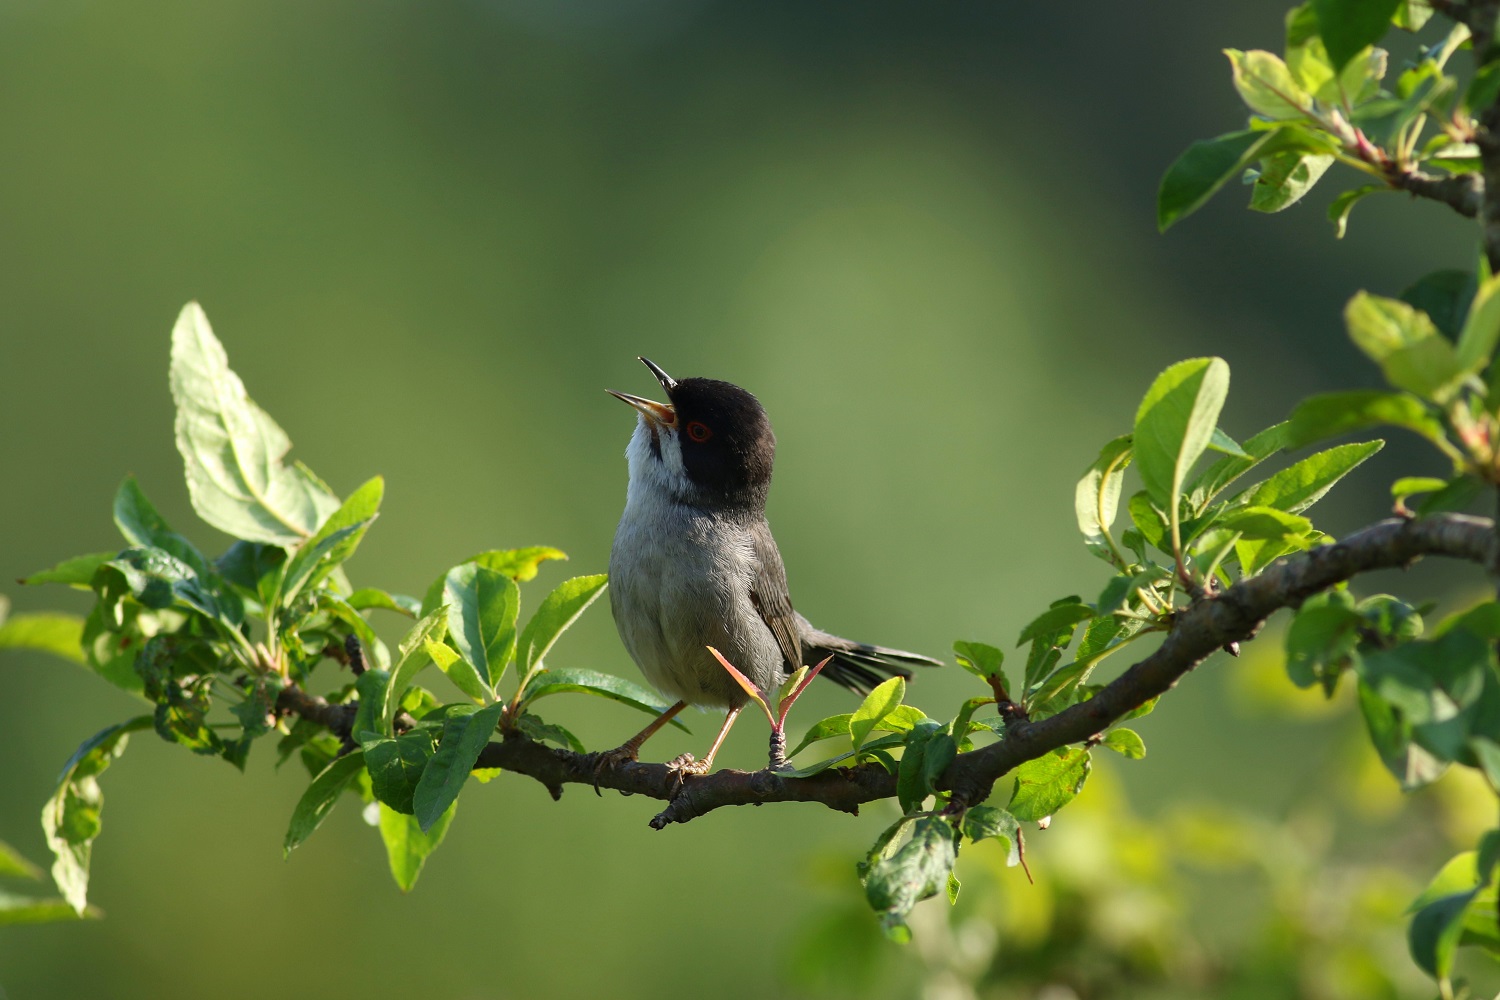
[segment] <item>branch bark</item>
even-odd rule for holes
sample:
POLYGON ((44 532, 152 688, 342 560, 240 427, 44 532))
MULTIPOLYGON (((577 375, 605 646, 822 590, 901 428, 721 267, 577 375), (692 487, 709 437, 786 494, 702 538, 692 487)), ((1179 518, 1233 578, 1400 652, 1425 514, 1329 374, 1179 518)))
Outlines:
MULTIPOLYGON (((1087 700, 1041 721, 1012 721, 999 742, 957 757, 938 782, 959 808, 985 800, 995 782, 1019 765, 1061 747, 1088 740, 1137 707, 1173 688, 1181 677, 1227 644, 1252 638, 1271 614, 1360 574, 1381 569, 1404 568, 1425 555, 1464 559, 1490 569, 1500 546, 1492 520, 1457 514, 1443 514, 1417 520, 1391 519, 1366 528, 1337 543, 1278 561, 1259 575, 1242 581, 1179 612, 1162 645, 1087 700)), ((593 785, 668 802, 649 824, 655 829, 688 821, 725 806, 787 801, 816 802, 853 814, 866 802, 895 796, 897 780, 878 763, 831 769, 803 779, 774 772, 723 769, 708 775, 682 777, 664 764, 630 762, 596 773, 596 756, 548 747, 515 733, 484 748, 475 768, 499 768, 537 779, 558 799, 567 783, 593 785)), ((279 700, 283 708, 334 728, 348 709, 290 687, 279 700)))

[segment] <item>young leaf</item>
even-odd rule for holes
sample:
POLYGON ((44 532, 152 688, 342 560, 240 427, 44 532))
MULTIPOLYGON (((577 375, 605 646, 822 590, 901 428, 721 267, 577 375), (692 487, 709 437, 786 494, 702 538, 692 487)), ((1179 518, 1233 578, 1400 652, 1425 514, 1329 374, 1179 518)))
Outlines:
POLYGON ((1413 395, 1375 390, 1359 390, 1316 395, 1307 398, 1297 405, 1288 421, 1284 447, 1292 450, 1335 435, 1382 424, 1400 427, 1414 432, 1436 444, 1447 453, 1456 454, 1446 438, 1443 426, 1426 405, 1413 395))
POLYGON ((1335 225, 1335 238, 1341 239, 1345 236, 1349 217, 1355 205, 1369 195, 1395 190, 1384 184, 1372 184, 1344 191, 1331 202, 1327 210, 1327 218, 1335 225))
POLYGON ((1002 650, 987 644, 978 642, 955 641, 953 647, 957 661, 963 669, 986 681, 992 676, 999 676, 1004 685, 1004 675, 1002 669, 1004 654, 1002 650))
POLYGON ((381 802, 379 809, 379 828, 386 848, 390 871, 402 893, 408 892, 414 887, 427 858, 442 842, 456 812, 456 800, 432 826, 430 831, 424 832, 414 816, 402 814, 381 802))
POLYGON ((470 562, 453 568, 446 576, 443 600, 448 606, 448 628, 451 641, 463 657, 473 666, 488 689, 492 692, 515 654, 519 591, 514 581, 502 573, 470 562))
POLYGON ((43 570, 21 579, 20 583, 27 586, 52 583, 68 585, 76 588, 87 589, 95 573, 100 566, 115 558, 118 553, 112 552, 96 553, 70 558, 48 569, 43 570))
POLYGON ((1087 750, 1077 747, 1063 747, 1023 764, 1015 769, 1016 785, 1008 809, 1017 819, 1034 821, 1052 815, 1075 798, 1082 789, 1090 771, 1090 758, 1087 750))
POLYGON ((1397 388, 1408 390, 1420 397, 1443 403, 1448 400, 1465 374, 1452 344, 1440 334, 1428 316, 1401 301, 1359 292, 1351 299, 1344 312, 1350 338, 1358 347, 1380 366, 1388 381, 1397 388))
POLYGON ((523 677, 536 665, 540 663, 562 632, 568 628, 604 590, 607 584, 607 575, 600 574, 573 578, 560 584, 545 598, 523 630, 517 648, 518 669, 523 677))
POLYGON ((1229 386, 1229 367, 1219 358, 1199 358, 1176 363, 1158 376, 1142 401, 1135 421, 1134 444, 1137 466, 1150 497, 1161 509, 1174 509, 1187 473, 1206 448, 1214 430, 1229 386))
POLYGON ((1365 48, 1378 42, 1384 37, 1401 4, 1401 0, 1312 0, 1312 6, 1317 18, 1320 34, 1335 72, 1340 70, 1365 48))
POLYGON ((447 623, 446 609, 440 608, 415 624, 399 644, 400 658, 391 673, 391 680, 385 689, 381 717, 380 733, 389 735, 393 732, 392 723, 404 694, 414 678, 430 659, 429 646, 440 644, 442 633, 447 623))
MULTIPOLYGON (((530 705, 540 698, 563 692, 579 692, 597 695, 629 706, 651 715, 661 715, 671 705, 644 688, 620 677, 582 668, 540 670, 527 687, 522 705, 530 705)), ((674 718, 671 724, 687 733, 689 729, 674 718)))
POLYGON ((1019 864, 1019 827, 1016 818, 1004 809, 987 805, 977 805, 965 812, 962 825, 962 834, 975 843, 992 838, 999 840, 1007 854, 1007 866, 1013 867, 1019 864))
POLYGON ((1490 363, 1500 336, 1500 277, 1493 277, 1478 288, 1458 340, 1457 349, 1458 364, 1465 372, 1476 373, 1481 371, 1490 363))
POLYGON ((290 853, 315 832, 333 808, 344 789, 364 768, 364 756, 362 751, 353 751, 330 762, 313 780, 296 806, 284 840, 284 857, 289 857, 290 853))
MULTIPOLYGON (((552 560, 567 560, 567 555, 560 550, 545 546, 534 546, 511 550, 489 550, 464 560, 465 564, 472 563, 504 574, 519 584, 535 578, 543 561, 552 560)), ((424 616, 443 602, 444 577, 439 577, 428 589, 421 604, 418 616, 424 616)))
POLYGON ((874 688, 851 717, 849 726, 853 749, 859 751, 876 724, 902 704, 905 692, 905 680, 899 676, 891 678, 874 688))
POLYGON ((312 472, 299 463, 290 467, 281 464, 291 442, 274 420, 251 400, 238 376, 228 366, 227 357, 197 302, 187 304, 173 329, 170 374, 172 393, 177 407, 176 440, 184 461, 190 496, 195 509, 207 523, 241 539, 287 546, 301 544, 340 505, 337 499, 312 472))
POLYGON ((1330 154, 1313 154, 1295 151, 1285 151, 1263 160, 1261 172, 1253 184, 1250 205, 1251 210, 1264 213, 1276 213, 1288 208, 1306 195, 1334 162, 1335 157, 1330 154))
POLYGON ((348 596, 347 603, 356 610, 364 610, 376 608, 393 611, 414 618, 422 617, 420 613, 421 603, 414 598, 403 594, 392 594, 380 589, 367 587, 355 591, 348 596))
POLYGON ((890 857, 875 862, 869 869, 865 883, 867 899, 873 909, 882 914, 882 924, 888 935, 897 940, 909 940, 910 933, 905 924, 905 917, 916 903, 943 891, 957 857, 957 830, 943 818, 930 817, 916 821, 911 839, 890 857))
POLYGON ((427 654, 462 692, 479 704, 483 704, 493 699, 493 695, 477 672, 473 665, 461 657, 444 643, 428 640, 423 645, 427 654))
POLYGON ((1073 598, 1067 601, 1058 602, 1033 620, 1023 629, 1017 642, 1017 646, 1023 645, 1029 640, 1052 637, 1066 629, 1070 637, 1073 629, 1079 623, 1094 618, 1096 609, 1073 598))
POLYGON ((500 702, 470 714, 445 718, 441 745, 429 761, 414 792, 413 803, 415 815, 423 832, 428 834, 456 800, 475 763, 494 731, 505 706, 500 702))
POLYGON ((153 724, 152 716, 139 716, 123 723, 107 727, 80 745, 64 766, 56 789, 42 809, 42 825, 49 845, 55 856, 52 873, 57 889, 80 917, 86 912, 89 869, 93 842, 100 832, 103 797, 96 778, 124 751, 130 733, 148 728, 153 724))
POLYGON ((200 575, 207 575, 207 564, 200 552, 186 539, 171 529, 140 488, 134 476, 127 476, 117 491, 113 507, 114 520, 123 537, 134 547, 153 547, 163 550, 189 565, 200 575))
POLYGON ((413 797, 429 760, 433 755, 432 738, 427 732, 413 731, 393 739, 383 738, 363 740, 364 761, 370 777, 371 790, 375 798, 388 807, 404 814, 413 814, 413 797))
POLYGON ((31 649, 52 654, 75 663, 85 664, 85 655, 82 643, 84 620, 73 615, 43 612, 17 614, 8 618, 4 617, 4 607, 0 604, 0 648, 31 649))
POLYGON ((1259 507, 1270 507, 1295 515, 1306 509, 1327 493, 1339 480, 1382 448, 1384 441, 1376 441, 1338 446, 1310 456, 1279 472, 1248 490, 1244 496, 1246 503, 1259 507))
POLYGON ((1241 98, 1252 111, 1273 120, 1285 120, 1302 118, 1311 110, 1312 98, 1292 77, 1285 63, 1274 54, 1261 50, 1242 51, 1228 48, 1224 52, 1231 62, 1234 85, 1241 98))
POLYGON ((1131 437, 1127 435, 1115 439, 1104 446, 1099 456, 1075 487, 1075 511, 1079 528, 1089 550, 1107 561, 1113 561, 1115 557, 1109 542, 1109 530, 1116 517, 1125 470, 1131 459, 1131 437))
POLYGON ((314 535, 298 547, 287 564, 282 590, 283 600, 289 603, 302 589, 314 589, 321 580, 352 556, 368 527, 378 514, 378 509, 383 496, 383 477, 376 476, 356 489, 334 513, 325 520, 314 535))
POLYGON ((1146 754, 1146 749, 1140 736, 1132 730, 1127 728, 1116 728, 1109 731, 1100 744, 1117 752, 1130 759, 1142 759, 1146 754))
POLYGON ((1240 174, 1271 141, 1274 133, 1269 131, 1250 130, 1223 135, 1214 139, 1195 142, 1169 167, 1161 182, 1158 194, 1158 229, 1162 232, 1200 207, 1230 179, 1240 174))

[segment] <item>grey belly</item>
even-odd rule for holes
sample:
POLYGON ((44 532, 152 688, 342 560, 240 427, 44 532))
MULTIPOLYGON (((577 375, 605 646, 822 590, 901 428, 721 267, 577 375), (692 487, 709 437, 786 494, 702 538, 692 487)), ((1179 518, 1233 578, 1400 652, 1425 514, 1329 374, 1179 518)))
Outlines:
POLYGON ((771 633, 749 602, 749 580, 753 568, 734 545, 708 544, 727 537, 708 523, 688 522, 689 531, 668 533, 655 524, 634 522, 628 517, 621 522, 611 555, 609 592, 612 611, 622 642, 649 682, 665 695, 701 706, 732 707, 744 704, 749 698, 705 648, 711 645, 771 695, 781 679, 782 657, 771 633))

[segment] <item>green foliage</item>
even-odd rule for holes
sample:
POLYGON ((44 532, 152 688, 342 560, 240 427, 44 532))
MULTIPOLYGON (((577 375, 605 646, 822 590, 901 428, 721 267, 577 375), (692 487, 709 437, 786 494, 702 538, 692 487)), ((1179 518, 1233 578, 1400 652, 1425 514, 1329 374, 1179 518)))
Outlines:
MULTIPOLYGON (((277 732, 281 760, 299 751, 313 778, 293 812, 283 848, 288 854, 316 830, 346 791, 356 791, 383 810, 380 826, 393 876, 403 890, 411 888, 428 855, 440 844, 468 775, 497 726, 582 751, 575 736, 524 709, 543 696, 572 691, 600 694, 647 711, 660 711, 660 700, 628 682, 591 671, 546 668, 544 661, 561 635, 606 588, 603 575, 579 577, 556 586, 520 630, 521 584, 535 578, 543 562, 567 557, 546 546, 483 552, 442 574, 424 602, 376 587, 353 589, 344 570, 380 511, 384 481, 375 476, 341 500, 307 467, 283 462, 291 443, 275 421, 251 400, 200 309, 190 303, 173 330, 170 380, 177 407, 176 436, 194 509, 209 524, 236 537, 224 554, 212 559, 165 521, 135 477, 126 477, 114 498, 113 517, 127 548, 68 559, 23 581, 91 590, 95 605, 86 619, 48 613, 6 616, 0 597, 0 648, 39 649, 83 664, 111 683, 153 704, 153 712, 105 730, 79 748, 43 812, 43 824, 56 858, 53 874, 71 914, 87 913, 88 868, 103 798, 96 778, 123 749, 128 733, 152 727, 163 739, 243 767, 256 740, 277 732), (295 719, 286 696, 305 687, 329 659, 363 672, 328 699, 347 713, 331 734, 308 719, 295 719), (399 643, 395 664, 365 616, 380 610, 418 618, 399 643), (464 696, 482 705, 444 704, 416 682, 434 663, 464 696), (518 656, 522 674, 511 697, 502 700, 497 686, 518 656)), ((0 908, 20 920, 21 905, 6 897, 0 908)))

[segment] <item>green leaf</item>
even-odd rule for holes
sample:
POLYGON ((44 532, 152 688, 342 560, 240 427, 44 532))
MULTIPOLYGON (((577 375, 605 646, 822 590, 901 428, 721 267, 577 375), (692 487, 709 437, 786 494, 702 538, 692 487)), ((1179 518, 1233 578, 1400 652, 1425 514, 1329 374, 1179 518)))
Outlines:
POLYGON ((1187 473, 1206 448, 1214 430, 1229 387, 1229 367, 1219 358, 1198 358, 1177 363, 1158 376, 1142 401, 1136 417, 1134 439, 1136 463, 1151 499, 1162 509, 1174 509, 1187 473))
POLYGON ((1127 435, 1115 439, 1104 446, 1098 458, 1079 481, 1075 489, 1075 511, 1079 528, 1089 550, 1107 561, 1114 561, 1114 555, 1109 543, 1109 529, 1116 518, 1125 469, 1131 460, 1131 437, 1127 435))
POLYGON ((517 650, 518 668, 523 677, 535 666, 540 663, 557 639, 605 589, 608 580, 605 574, 572 578, 558 585, 543 601, 522 631, 517 650))
POLYGON ((1000 841, 1007 854, 1007 865, 1013 867, 1019 864, 1019 825, 1015 817, 1005 810, 994 806, 980 805, 969 808, 963 815, 962 834, 975 843, 992 838, 1000 841))
POLYGON ((1244 51, 1227 49, 1223 51, 1231 63, 1234 85, 1244 103, 1254 112, 1272 120, 1289 120, 1303 118, 1312 107, 1312 98, 1293 78, 1286 65, 1277 55, 1261 50, 1244 51))
POLYGON ((1220 530, 1238 533, 1244 538, 1253 540, 1278 539, 1300 536, 1313 529, 1308 519, 1268 506, 1255 505, 1237 509, 1225 514, 1215 525, 1220 530))
POLYGON ((1412 431, 1451 452, 1442 424, 1424 403, 1412 395, 1374 390, 1359 390, 1316 395, 1299 402, 1289 419, 1285 447, 1293 449, 1336 435, 1377 425, 1392 425, 1412 431))
POLYGON ((52 583, 87 589, 95 573, 100 566, 116 557, 116 552, 90 554, 67 559, 53 567, 27 576, 19 581, 23 585, 36 585, 52 583))
POLYGON ((1253 506, 1274 508, 1292 514, 1300 513, 1322 498, 1339 480, 1382 448, 1385 442, 1377 441, 1341 445, 1307 457, 1249 489, 1244 495, 1245 502, 1253 506))
POLYGON ((1429 317, 1404 302, 1359 292, 1346 305, 1345 318, 1351 340, 1368 356, 1378 364, 1391 385, 1442 404, 1450 398, 1465 374, 1452 344, 1441 335, 1429 317))
POLYGON ((538 742, 550 742, 557 746, 581 754, 586 752, 580 740, 567 729, 559 725, 545 722, 531 713, 523 713, 515 720, 517 729, 528 738, 538 742))
POLYGON ((1090 757, 1087 750, 1076 747, 1063 747, 1021 765, 1015 769, 1016 785, 1008 809, 1019 820, 1036 821, 1052 815, 1075 798, 1082 790, 1090 769, 1090 757))
POLYGON ((204 557, 188 540, 171 529, 143 492, 134 476, 127 476, 116 493, 113 508, 114 521, 125 539, 134 547, 161 549, 190 566, 200 575, 206 575, 208 571, 204 557))
POLYGON ((1500 95, 1500 62, 1488 61, 1478 68, 1466 91, 1464 105, 1477 115, 1495 104, 1500 95))
POLYGON ((1429 477, 1404 477, 1394 482, 1391 487, 1391 492, 1393 499, 1398 506, 1404 506, 1405 500, 1412 496, 1432 493, 1446 488, 1449 484, 1446 480, 1429 477))
POLYGON ((432 736, 426 732, 418 731, 404 734, 396 738, 361 739, 365 765, 370 777, 371 790, 375 798, 388 807, 404 814, 413 814, 413 797, 429 760, 433 756, 432 736))
POLYGON ((339 506, 338 500, 310 470, 299 464, 288 467, 282 464, 291 442, 274 420, 251 400, 238 376, 228 366, 227 356, 197 302, 186 305, 173 329, 170 380, 176 408, 176 442, 183 459, 194 510, 208 523, 240 539, 289 546, 301 543, 339 506))
POLYGON ((415 624, 399 643, 400 658, 391 673, 391 679, 384 692, 380 732, 385 735, 391 735, 393 721, 405 692, 421 669, 426 666, 430 658, 429 645, 438 645, 447 623, 446 608, 439 608, 415 624))
POLYGON ((297 803, 284 840, 284 857, 289 857, 290 853, 314 833, 334 807, 346 786, 363 770, 365 764, 363 751, 353 751, 330 762, 313 780, 297 803))
POLYGON ((458 651, 475 669, 488 690, 493 692, 510 661, 514 658, 516 646, 516 623, 519 607, 519 590, 514 581, 502 573, 471 562, 453 568, 446 576, 443 600, 448 606, 448 628, 451 641, 458 651))
POLYGON ((52 872, 54 883, 67 902, 80 917, 87 911, 87 891, 92 845, 101 830, 102 792, 96 779, 124 750, 130 733, 148 728, 153 724, 152 716, 145 715, 105 728, 83 743, 64 765, 56 790, 43 806, 42 825, 49 845, 55 856, 52 872))
POLYGON ((1292 151, 1285 151, 1266 158, 1262 163, 1262 168, 1252 187, 1250 209, 1261 213, 1276 213, 1288 208, 1306 195, 1334 162, 1335 157, 1330 154, 1314 154, 1292 151))
POLYGON ((1027 641, 1041 638, 1049 638, 1066 629, 1071 637, 1073 627, 1094 617, 1096 612, 1092 606, 1079 602, 1075 598, 1068 602, 1055 604, 1033 620, 1023 629, 1016 646, 1024 645, 1027 641))
POLYGON ((1365 48, 1378 42, 1384 37, 1401 5, 1401 0, 1312 0, 1312 6, 1317 18, 1320 34, 1334 69, 1339 71, 1365 48))
POLYGON ((79 664, 86 662, 82 641, 84 620, 74 615, 42 612, 17 614, 5 619, 0 608, 0 649, 30 649, 49 653, 79 664))
POLYGON ((414 598, 401 594, 392 594, 376 588, 361 588, 348 595, 347 603, 356 610, 379 609, 389 610, 414 618, 419 618, 421 603, 414 598))
POLYGON ((1270 456, 1285 447, 1288 424, 1283 422, 1266 429, 1247 440, 1243 447, 1244 457, 1228 455, 1216 461, 1196 477, 1188 489, 1190 507, 1201 512, 1222 490, 1270 456))
POLYGON ((424 832, 415 817, 397 812, 384 803, 380 804, 379 827, 386 849, 391 873, 402 893, 408 892, 414 887, 427 858, 442 842, 456 812, 456 800, 432 826, 430 831, 424 832))
MULTIPOLYGON (((562 692, 579 692, 597 695, 630 706, 648 714, 660 715, 671 705, 639 685, 613 675, 582 668, 544 669, 535 675, 527 688, 521 705, 528 705, 543 697, 562 692)), ((673 718, 671 724, 684 731, 689 731, 685 725, 673 718)))
POLYGON ((0 892, 0 927, 37 924, 102 917, 101 911, 89 905, 79 914, 66 900, 59 898, 38 899, 0 892))
MULTIPOLYGON (((473 666, 444 643, 429 640, 424 643, 424 648, 427 654, 462 692, 481 705, 488 702, 493 696, 473 666)), ((445 605, 436 610, 442 610, 445 605)))
POLYGON ((498 703, 468 715, 445 718, 441 744, 428 763, 414 793, 414 810, 422 831, 430 834, 437 822, 456 800, 475 763, 494 732, 505 705, 498 703))
POLYGON ((1158 229, 1162 232, 1199 208, 1230 179, 1245 169, 1269 143, 1274 133, 1260 130, 1247 130, 1193 143, 1168 169, 1161 182, 1158 194, 1158 229))
POLYGON ((1004 685, 1004 676, 1002 668, 1004 657, 1003 651, 993 646, 981 642, 955 641, 953 647, 958 664, 965 670, 985 681, 992 676, 998 676, 1004 685))
POLYGON ((1344 191, 1331 202, 1327 210, 1327 219, 1335 225, 1335 237, 1340 240, 1346 235, 1348 220, 1354 206, 1369 195, 1393 190, 1389 186, 1381 184, 1372 184, 1344 191))
MULTIPOLYGON (((535 578, 543 561, 552 560, 567 560, 567 555, 560 550, 545 546, 533 546, 511 550, 492 550, 477 554, 462 562, 471 563, 502 573, 520 584, 535 578)), ((429 588, 420 607, 420 615, 425 615, 443 602, 442 594, 446 577, 439 577, 429 588)))
POLYGON ((1427 313, 1440 332, 1457 341, 1470 314, 1477 290, 1476 278, 1472 272, 1453 269, 1446 269, 1427 274, 1402 292, 1400 298, 1415 308, 1427 313))
POLYGON ((1353 599, 1343 592, 1333 591, 1309 597, 1298 611, 1287 631, 1285 641, 1288 674, 1293 683, 1304 689, 1322 681, 1326 691, 1331 692, 1339 674, 1352 664, 1359 641, 1359 630, 1365 622, 1355 609, 1353 599))
POLYGON ((957 754, 957 741, 936 723, 924 722, 910 732, 897 772, 897 792, 898 800, 904 812, 912 812, 920 808, 923 801, 936 792, 935 783, 957 754))
POLYGON ((23 878, 39 882, 43 876, 42 870, 24 857, 10 845, 0 840, 0 877, 8 877, 23 878))
POLYGON ((238 541, 214 562, 214 569, 224 580, 248 593, 266 607, 273 605, 276 590, 283 576, 283 570, 287 560, 287 550, 276 545, 238 541))
POLYGON ((848 734, 852 712, 825 718, 811 725, 803 737, 787 757, 792 757, 815 742, 848 734))
POLYGON ((865 884, 867 899, 873 909, 882 915, 882 922, 887 934, 898 940, 906 940, 910 936, 905 927, 905 917, 917 903, 944 890, 957 857, 957 833, 951 824, 940 818, 929 817, 916 821, 911 839, 891 856, 877 861, 870 867, 865 884))
POLYGON ((891 678, 874 688, 855 712, 851 716, 849 725, 852 744, 855 751, 859 751, 875 725, 904 702, 905 682, 901 676, 891 678))
POLYGON ((904 746, 905 736, 900 734, 893 734, 877 738, 863 744, 859 750, 850 750, 831 758, 820 761, 795 770, 783 773, 783 777, 798 778, 809 777, 840 763, 858 758, 866 758, 881 759, 886 765, 888 770, 893 772, 897 769, 889 764, 889 756, 883 752, 904 746))
POLYGON ((1127 506, 1133 522, 1143 541, 1160 550, 1170 552, 1170 543, 1167 537, 1168 526, 1165 518, 1145 491, 1140 491, 1132 496, 1127 506))
POLYGON ((1459 367, 1465 372, 1478 373, 1489 365, 1500 337, 1500 275, 1491 278, 1478 287, 1457 343, 1457 358, 1459 367))
POLYGON ((376 517, 383 495, 383 477, 377 476, 362 485, 332 514, 325 520, 314 535, 298 547, 287 564, 282 591, 284 601, 288 602, 304 589, 311 590, 325 577, 353 555, 368 527, 376 517))
POLYGON ((1116 728, 1109 731, 1100 744, 1130 759, 1142 759, 1146 754, 1144 743, 1140 736, 1132 730, 1127 728, 1116 728))

